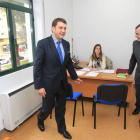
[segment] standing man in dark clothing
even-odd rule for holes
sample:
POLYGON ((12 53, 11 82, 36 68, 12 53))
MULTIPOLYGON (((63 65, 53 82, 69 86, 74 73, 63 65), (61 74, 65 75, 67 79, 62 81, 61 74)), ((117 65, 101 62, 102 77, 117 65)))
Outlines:
POLYGON ((57 105, 55 108, 55 116, 59 133, 63 134, 64 138, 70 139, 72 138, 70 134, 66 131, 65 118, 65 109, 67 93, 68 85, 67 73, 66 71, 67 69, 70 74, 71 78, 78 84, 83 81, 79 79, 73 67, 72 62, 70 56, 70 47, 69 42, 68 42, 62 38, 66 35, 66 23, 65 19, 60 18, 56 18, 52 23, 52 34, 51 36, 41 40, 38 43, 36 52, 34 68, 34 79, 35 89, 37 89, 39 95, 43 97, 42 99, 43 99, 42 107, 39 114, 38 115, 38 126, 41 131, 45 130, 44 124, 44 120, 48 117, 51 112, 53 108, 55 103, 54 98, 56 101, 57 105))
POLYGON ((135 115, 139 114, 140 108, 140 23, 135 29, 135 37, 138 39, 134 41, 133 44, 133 50, 132 55, 130 61, 128 73, 126 73, 126 75, 127 77, 132 74, 132 73, 134 69, 136 64, 137 64, 137 66, 135 76, 135 81, 136 97, 136 104, 135 102, 136 107, 132 114, 135 115))

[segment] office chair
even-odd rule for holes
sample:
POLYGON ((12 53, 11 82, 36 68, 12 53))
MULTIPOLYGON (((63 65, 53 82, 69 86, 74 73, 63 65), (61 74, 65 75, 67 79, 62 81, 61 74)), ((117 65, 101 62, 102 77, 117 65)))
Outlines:
MULTIPOLYGON (((69 101, 74 101, 75 102, 74 107, 73 121, 73 124, 72 124, 74 128, 75 122, 76 109, 77 101, 80 97, 81 98, 82 108, 82 114, 84 117, 84 111, 83 98, 82 94, 84 93, 78 92, 73 92, 73 89, 71 84, 69 83, 68 83, 71 88, 71 92, 73 93, 73 97, 67 97, 66 100, 69 101)), ((50 119, 52 119, 52 111, 50 114, 50 119)), ((57 106, 57 104, 55 101, 55 106, 57 106)))
POLYGON ((124 106, 124 129, 126 129, 126 101, 128 90, 128 89, 127 85, 123 84, 103 84, 99 86, 98 85, 97 92, 93 97, 92 115, 93 116, 94 114, 94 129, 96 129, 96 103, 100 103, 112 105, 115 104, 119 104, 119 107, 118 116, 120 115, 121 105, 123 102, 124 106))
POLYGON ((110 69, 113 70, 113 62, 110 58, 106 56, 106 69, 110 69))

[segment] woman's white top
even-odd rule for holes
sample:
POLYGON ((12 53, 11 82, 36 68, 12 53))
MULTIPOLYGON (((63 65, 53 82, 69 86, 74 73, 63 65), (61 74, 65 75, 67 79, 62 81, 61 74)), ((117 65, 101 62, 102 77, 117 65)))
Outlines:
MULTIPOLYGON (((106 58, 104 54, 102 56, 102 61, 100 61, 100 63, 101 69, 105 69, 106 67, 106 58)), ((93 60, 93 62, 91 56, 90 59, 88 67, 92 67, 93 66, 94 68, 95 60, 93 60)))

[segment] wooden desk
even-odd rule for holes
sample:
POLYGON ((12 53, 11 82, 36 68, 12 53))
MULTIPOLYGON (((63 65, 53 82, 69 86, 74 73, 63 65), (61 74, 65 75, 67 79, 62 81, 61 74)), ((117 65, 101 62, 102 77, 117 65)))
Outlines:
MULTIPOLYGON (((129 116, 131 113, 131 103, 133 88, 133 78, 132 74, 129 78, 117 78, 117 74, 116 73, 112 74, 99 73, 96 77, 89 76, 85 76, 88 72, 85 73, 85 74, 77 76, 84 81, 82 82, 84 83, 76 84, 74 80, 71 80, 71 79, 68 74, 68 78, 69 76, 68 80, 72 85, 73 86, 73 90, 76 92, 81 92, 83 93, 83 97, 86 97, 93 98, 93 96, 96 92, 97 94, 97 87, 101 84, 121 84, 119 83, 126 84, 128 86, 128 90, 127 101, 129 104, 129 116)), ((80 65, 80 66, 85 67, 87 67, 87 62, 82 62, 80 65)), ((78 71, 77 69, 76 71, 78 71)))

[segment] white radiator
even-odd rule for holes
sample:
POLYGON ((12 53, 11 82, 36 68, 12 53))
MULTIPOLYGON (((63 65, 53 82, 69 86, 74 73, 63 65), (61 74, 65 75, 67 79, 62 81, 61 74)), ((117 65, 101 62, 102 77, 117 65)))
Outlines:
POLYGON ((35 91, 34 86, 32 82, 31 84, 30 84, 11 93, 7 94, 1 94, 1 102, 2 116, 5 129, 12 131, 13 130, 18 126, 30 116, 40 108, 42 104, 42 100, 41 96, 38 95, 36 89, 35 91))

